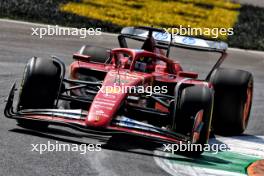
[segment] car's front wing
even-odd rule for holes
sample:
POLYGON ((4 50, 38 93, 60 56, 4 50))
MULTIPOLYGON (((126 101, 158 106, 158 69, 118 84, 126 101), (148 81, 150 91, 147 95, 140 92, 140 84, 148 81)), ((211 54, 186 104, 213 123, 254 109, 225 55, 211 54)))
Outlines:
POLYGON ((177 143, 181 141, 186 143, 190 141, 190 137, 175 133, 168 130, 164 129, 148 124, 128 118, 124 116, 118 116, 112 120, 112 121, 107 127, 97 128, 93 128, 86 125, 85 120, 87 116, 88 112, 81 110, 54 109, 30 109, 18 111, 14 111, 13 104, 16 88, 15 83, 11 89, 9 95, 6 100, 6 106, 4 112, 6 117, 9 118, 18 120, 21 119, 39 121, 47 122, 50 124, 69 127, 79 131, 85 132, 102 135, 110 135, 118 133, 123 133, 137 135, 153 139, 159 141, 177 143))

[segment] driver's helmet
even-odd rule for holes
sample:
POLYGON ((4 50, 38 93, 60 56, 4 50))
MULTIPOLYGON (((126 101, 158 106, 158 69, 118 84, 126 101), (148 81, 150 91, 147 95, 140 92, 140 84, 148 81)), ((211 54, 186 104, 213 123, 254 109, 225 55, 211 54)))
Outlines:
POLYGON ((136 61, 135 66, 135 70, 138 71, 150 73, 154 71, 155 69, 155 60, 153 58, 149 57, 140 57, 138 61, 136 61))

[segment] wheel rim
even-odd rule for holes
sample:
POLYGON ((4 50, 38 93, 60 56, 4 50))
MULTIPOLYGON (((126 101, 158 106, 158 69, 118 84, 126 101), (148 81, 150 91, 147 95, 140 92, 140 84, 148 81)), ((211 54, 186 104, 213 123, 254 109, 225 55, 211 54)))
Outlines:
POLYGON ((204 117, 203 114, 204 114, 203 111, 204 110, 200 111, 199 111, 196 116, 192 132, 193 133, 192 140, 193 143, 197 143, 198 139, 199 141, 200 136, 200 132, 197 132, 195 131, 197 128, 202 122, 204 117))
POLYGON ((247 89, 247 96, 246 101, 244 105, 243 116, 243 125, 244 129, 246 128, 249 118, 250 111, 252 102, 253 92, 253 85, 254 84, 250 83, 247 89))

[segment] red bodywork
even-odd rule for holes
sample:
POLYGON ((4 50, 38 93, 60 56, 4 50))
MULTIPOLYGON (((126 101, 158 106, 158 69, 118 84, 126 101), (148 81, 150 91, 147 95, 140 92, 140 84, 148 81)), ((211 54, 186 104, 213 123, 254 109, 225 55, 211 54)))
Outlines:
MULTIPOLYGON (((70 75, 71 79, 78 79, 76 75, 80 69, 90 69, 99 71, 107 73, 101 86, 117 86, 121 87, 126 86, 151 85, 153 81, 157 81, 167 83, 169 82, 174 83, 178 82, 187 77, 192 78, 197 78, 198 74, 191 72, 184 72, 181 67, 179 63, 168 58, 163 55, 150 52, 143 50, 137 50, 125 48, 116 48, 118 49, 113 49, 111 54, 113 55, 118 52, 127 53, 133 57, 132 59, 133 61, 129 68, 117 68, 115 61, 115 57, 110 64, 97 63, 89 62, 89 57, 78 55, 79 60, 73 62, 70 66, 70 75), (151 73, 147 73, 134 71, 135 62, 141 57, 152 57, 164 62, 163 64, 155 64, 155 70, 151 73), (121 80, 122 84, 118 84, 114 81, 117 76, 121 80)), ((168 140, 175 142, 175 139, 163 136, 158 134, 150 133, 138 130, 133 130, 125 128, 115 126, 111 126, 111 122, 113 118, 115 118, 117 111, 127 95, 126 93, 111 92, 107 92, 107 93, 99 91, 95 97, 90 107, 87 109, 88 113, 87 117, 85 119, 85 125, 89 127, 105 128, 123 131, 143 135, 151 136, 168 140)), ((193 80, 186 80, 184 84, 202 84, 211 87, 211 85, 207 82, 191 79, 193 80)), ((168 109, 158 104, 157 104, 156 108, 163 111, 168 112, 168 109)), ((124 57, 121 62, 127 62, 124 57)), ((79 123, 80 119, 75 121, 79 123)))
MULTIPOLYGON (((198 75, 197 73, 183 71, 179 63, 164 56, 161 51, 151 52, 140 50, 124 48, 118 48, 111 50, 111 61, 109 64, 90 62, 89 60, 89 56, 80 54, 74 55, 74 58, 79 60, 74 61, 70 66, 70 78, 73 80, 79 80, 78 75, 80 69, 84 69, 95 70, 105 74, 104 79, 102 83, 102 87, 109 86, 113 86, 121 88, 125 86, 153 86, 153 83, 158 81, 161 84, 170 83, 175 84, 182 81, 184 78, 184 84, 188 84, 195 85, 199 84, 212 88, 211 84, 205 81, 201 81, 196 79, 198 75), (153 59, 153 64, 149 68, 153 71, 149 72, 143 72, 136 70, 135 63, 143 57, 149 57, 153 59), (126 57, 116 58, 114 57, 120 53, 130 56, 130 58, 126 57), (127 63, 130 59, 131 63, 127 63)), ((114 91, 110 92, 106 92, 101 88, 102 91, 98 91, 93 100, 90 106, 87 106, 87 110, 82 110, 80 117, 66 118, 67 112, 57 112, 49 115, 37 114, 20 114, 18 118, 32 119, 64 124, 77 125, 87 129, 96 129, 101 130, 105 129, 130 133, 137 135, 144 136, 177 143, 183 139, 174 137, 176 136, 167 134, 160 128, 161 131, 154 129, 154 131, 148 130, 143 130, 139 128, 130 128, 112 123, 113 120, 117 118, 117 113, 127 96, 127 92, 118 92, 114 91), (55 115, 56 113, 63 115, 55 115)), ((155 109, 162 112, 168 113, 169 111, 168 107, 164 107, 162 104, 156 103, 155 109)), ((12 88, 8 102, 12 102, 14 92, 15 88, 12 88)), ((6 116, 10 116, 10 110, 12 106, 7 103, 6 116)), ((199 111, 197 114, 200 120, 196 122, 195 126, 199 125, 203 112, 199 111)), ((191 140, 196 141, 200 134, 195 134, 191 140)), ((144 126, 147 128, 150 126, 144 126)))
MULTIPOLYGON (((95 132, 98 134, 128 133, 170 142, 178 143, 179 141, 196 143, 199 139, 204 117, 203 109, 197 110, 196 114, 190 117, 192 121, 188 126, 188 133, 181 134, 177 133, 176 122, 177 117, 181 115, 177 114, 180 104, 182 90, 188 86, 197 85, 201 85, 213 89, 212 85, 209 81, 210 76, 221 64, 227 56, 226 52, 227 46, 224 42, 215 42, 180 36, 175 38, 163 30, 150 27, 128 27, 122 29, 121 33, 118 38, 120 48, 115 48, 110 51, 110 57, 104 55, 108 49, 101 47, 93 47, 86 45, 82 47, 78 53, 73 56, 74 62, 69 66, 70 74, 69 79, 65 78, 65 64, 59 59, 53 57, 51 61, 59 71, 59 86, 55 89, 54 93, 56 97, 54 103, 49 106, 56 109, 18 109, 14 112, 13 104, 14 96, 16 89, 16 84, 13 85, 7 100, 6 106, 4 112, 6 117, 18 120, 22 119, 42 121, 48 124, 53 124, 67 126, 77 130, 88 132, 95 132), (184 71, 178 61, 169 58, 170 48, 172 46, 183 48, 217 52, 221 53, 221 56, 211 70, 204 80, 199 80, 197 73, 184 71), (157 86, 168 85, 169 93, 157 94, 151 97, 146 98, 145 94, 136 95, 126 92, 115 91, 131 86, 137 87, 157 86), (126 40, 126 38, 144 42, 141 49, 129 49, 126 40), (73 107, 61 109, 58 103, 62 100, 71 103, 76 103, 78 108, 73 107), (97 85, 101 86, 100 89, 92 87, 97 85), (108 91, 107 87, 115 88, 108 91)), ((208 140, 210 131, 206 134, 208 140)), ((243 114, 248 114, 247 109, 243 114)))

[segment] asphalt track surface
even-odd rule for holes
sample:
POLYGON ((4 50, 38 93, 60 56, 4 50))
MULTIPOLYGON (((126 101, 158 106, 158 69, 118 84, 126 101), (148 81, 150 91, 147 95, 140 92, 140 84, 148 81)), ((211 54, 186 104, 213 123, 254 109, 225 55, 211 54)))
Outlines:
POLYGON ((264 1, 262 0, 234 0, 234 2, 237 2, 243 4, 247 4, 260 7, 264 7, 264 1))
MULTIPOLYGON (((31 131, 18 127, 14 120, 6 119, 3 114, 4 105, 3 101, 8 94, 10 87, 15 80, 20 81, 25 63, 33 56, 37 56, 47 58, 51 55, 55 55, 61 58, 67 64, 71 63, 72 59, 72 54, 85 44, 91 44, 113 48, 118 46, 116 37, 112 35, 92 36, 88 36, 85 40, 78 37, 58 36, 50 36, 40 40, 37 36, 31 36, 31 25, 22 24, 0 21, 0 124, 0 175, 28 176, 43 175, 107 175, 118 175, 122 176, 126 175, 149 176, 168 175, 168 173, 159 168, 154 161, 153 156, 153 151, 157 145, 139 138, 121 135, 110 137, 99 137, 74 131, 70 129, 50 126, 48 131, 42 132, 31 131), (41 155, 36 152, 31 152, 32 148, 31 144, 48 143, 48 141, 55 144, 56 141, 63 144, 94 144, 101 143, 103 148, 101 152, 89 152, 83 155, 78 152, 47 152, 41 155)), ((250 122, 246 134, 251 135, 264 135, 264 130, 263 126, 264 122, 264 109, 263 105, 264 99, 264 56, 262 53, 231 49, 233 50, 228 51, 229 55, 223 66, 247 70, 253 73, 255 81, 254 99, 250 122)), ((191 52, 186 50, 178 49, 172 51, 171 57, 176 58, 182 63, 185 69, 201 72, 201 77, 205 76, 209 69, 216 60, 210 58, 216 56, 212 53, 196 52, 191 52)), ((130 43, 135 46, 134 42, 130 43)))

